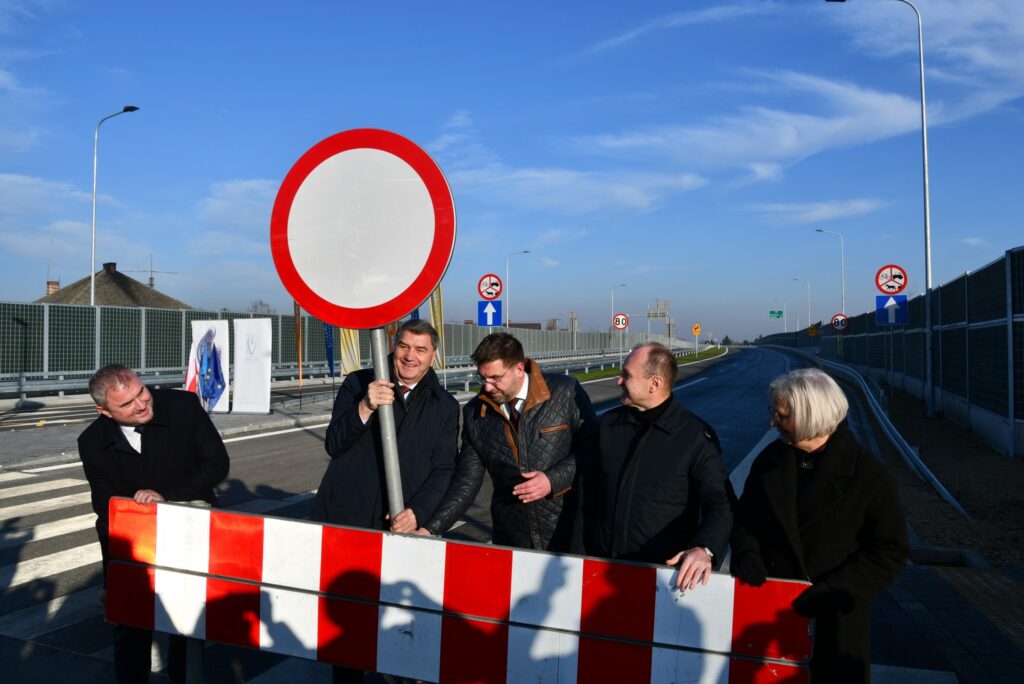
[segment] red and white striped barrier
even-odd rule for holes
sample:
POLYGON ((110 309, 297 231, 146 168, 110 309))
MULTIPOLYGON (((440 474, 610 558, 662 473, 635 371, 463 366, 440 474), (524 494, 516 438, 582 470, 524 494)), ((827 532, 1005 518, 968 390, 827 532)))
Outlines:
POLYGON ((812 651, 808 622, 794 613, 789 604, 807 584, 773 579, 758 589, 741 585, 728 576, 715 574, 709 584, 683 594, 673 588, 673 569, 394 534, 173 504, 139 505, 129 499, 110 499, 111 562, 108 567, 108 619, 126 624, 428 681, 471 682, 808 682, 807 671, 801 667, 812 651))

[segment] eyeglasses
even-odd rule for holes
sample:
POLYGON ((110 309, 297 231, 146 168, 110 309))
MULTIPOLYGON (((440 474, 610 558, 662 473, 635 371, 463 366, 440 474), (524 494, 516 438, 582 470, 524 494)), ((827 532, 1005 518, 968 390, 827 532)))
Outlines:
POLYGON ((792 413, 784 413, 780 411, 774 407, 768 407, 769 414, 773 420, 780 421, 788 420, 791 417, 792 413))
POLYGON ((513 368, 513 366, 509 366, 505 371, 505 372, 500 375, 492 377, 487 377, 480 375, 478 375, 481 385, 485 385, 490 384, 493 386, 497 386, 513 368))

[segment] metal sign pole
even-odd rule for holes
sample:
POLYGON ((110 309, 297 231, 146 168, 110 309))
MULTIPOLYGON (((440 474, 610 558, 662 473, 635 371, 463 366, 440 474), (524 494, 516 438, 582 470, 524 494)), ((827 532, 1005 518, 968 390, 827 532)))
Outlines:
MULTIPOLYGON (((380 405, 377 410, 380 425, 389 512, 392 520, 405 508, 401 480, 393 405, 380 405)), ((373 362, 375 379, 391 381, 390 370, 387 359, 387 342, 384 328, 376 328, 371 331, 371 354, 373 362)))

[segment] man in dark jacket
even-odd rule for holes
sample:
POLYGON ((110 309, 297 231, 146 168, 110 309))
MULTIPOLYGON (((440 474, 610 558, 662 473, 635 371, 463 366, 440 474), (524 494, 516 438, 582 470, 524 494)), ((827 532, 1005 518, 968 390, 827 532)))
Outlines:
MULTIPOLYGON (((439 339, 437 332, 429 323, 420 319, 409 319, 400 326, 395 337, 395 351, 389 358, 392 381, 374 380, 374 369, 366 369, 347 375, 336 398, 324 446, 331 459, 313 502, 311 518, 316 521, 404 533, 414 532, 435 510, 451 480, 458 443, 459 403, 440 384, 432 367, 439 339), (383 470, 383 447, 377 409, 383 405, 393 405, 404 508, 393 521, 389 520, 385 478, 383 470)), ((334 684, 363 682, 363 671, 335 665, 331 670, 334 684)))
MULTIPOLYGON (((218 432, 195 394, 176 390, 148 390, 132 369, 117 364, 100 369, 90 380, 90 391, 100 415, 78 438, 79 453, 91 491, 92 506, 97 516, 96 527, 100 542, 105 572, 108 557, 109 531, 108 504, 111 496, 133 497, 139 503, 174 501, 216 503, 214 487, 228 475, 229 457, 218 432)), ((152 631, 116 624, 114 648, 115 674, 118 682, 149 682, 152 631)), ((184 681, 184 639, 172 636, 169 663, 169 675, 174 682, 184 681)), ((101 604, 105 604, 105 590, 100 597, 101 604)))
POLYGON ((572 537, 572 521, 576 505, 564 501, 573 488, 577 464, 590 457, 597 422, 587 394, 573 377, 541 373, 536 363, 526 358, 521 343, 507 332, 485 336, 472 355, 482 383, 481 391, 463 410, 462 444, 453 481, 439 508, 419 532, 423 534, 442 534, 467 511, 480 489, 486 471, 494 481, 491 508, 494 544, 554 551, 567 551, 572 537))
POLYGON ((718 565, 729 540, 733 519, 726 491, 726 476, 715 435, 701 419, 684 409, 672 394, 678 366, 672 353, 661 344, 638 345, 627 357, 617 382, 622 389, 622 406, 604 415, 599 428, 597 457, 582 472, 584 545, 587 553, 598 556, 678 566, 677 584, 683 591, 708 581, 713 564, 718 565))
POLYGON ((436 330, 426 321, 411 318, 401 325, 396 336, 395 351, 389 358, 392 382, 374 379, 374 369, 365 369, 348 375, 338 391, 324 445, 331 460, 313 503, 311 518, 318 521, 374 529, 390 529, 395 532, 412 532, 433 513, 450 483, 457 449, 459 404, 440 384, 432 368, 438 341, 436 330), (393 521, 386 520, 388 508, 383 470, 383 453, 377 409, 386 404, 393 405, 403 494, 406 507, 393 521))

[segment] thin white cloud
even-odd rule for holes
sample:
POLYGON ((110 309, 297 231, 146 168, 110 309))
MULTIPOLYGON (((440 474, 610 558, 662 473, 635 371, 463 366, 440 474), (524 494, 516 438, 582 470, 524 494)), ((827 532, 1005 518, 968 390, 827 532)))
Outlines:
POLYGON ((726 167, 737 166, 753 170, 771 171, 773 164, 801 159, 825 150, 879 140, 914 129, 919 123, 919 104, 910 98, 861 87, 854 84, 791 71, 776 72, 750 72, 752 76, 771 82, 781 91, 809 95, 818 102, 822 113, 791 111, 760 106, 749 106, 737 113, 701 125, 653 127, 620 133, 578 138, 577 145, 588 150, 596 148, 620 155, 660 156, 673 160, 702 160, 707 167, 726 167))
POLYGON ((600 42, 584 50, 582 54, 592 54, 620 47, 636 40, 649 33, 696 25, 734 20, 749 15, 769 13, 775 11, 774 3, 759 2, 733 5, 722 5, 689 12, 678 12, 660 17, 600 42))
POLYGON ((706 184, 706 180, 698 175, 685 173, 605 172, 588 172, 560 168, 518 169, 499 164, 493 164, 487 167, 457 171, 451 175, 453 184, 465 192, 486 194, 490 199, 520 208, 553 209, 575 214, 612 210, 646 211, 668 197, 699 188, 706 184))
POLYGON ((959 239, 958 241, 971 247, 978 248, 990 248, 992 247, 991 243, 984 239, 979 237, 968 237, 959 239))
POLYGON ((868 214, 879 210, 887 205, 879 199, 854 199, 804 203, 770 203, 747 205, 746 210, 753 212, 765 214, 774 218, 778 223, 802 225, 812 223, 868 214))
POLYGON ((560 265, 560 262, 554 259, 547 257, 542 257, 541 260, 542 265, 546 267, 556 267, 560 265))
POLYGON ((541 232, 531 243, 536 246, 557 244, 585 239, 589 234, 589 230, 584 229, 555 228, 541 232))
POLYGON ((272 207, 279 185, 276 181, 261 179, 236 179, 212 184, 210 195, 199 202, 198 212, 200 220, 207 226, 235 233, 249 235, 268 232, 272 207))
MULTIPOLYGON (((947 94, 946 110, 951 119, 963 118, 994 108, 1024 95, 1024 5, 1014 0, 931 0, 920 4, 927 81, 955 86, 963 90, 956 102, 947 94)), ((894 2, 866 2, 846 7, 836 7, 825 14, 834 22, 851 33, 854 47, 869 57, 887 59, 903 56, 911 60, 915 67, 918 47, 916 18, 910 7, 894 2)))

